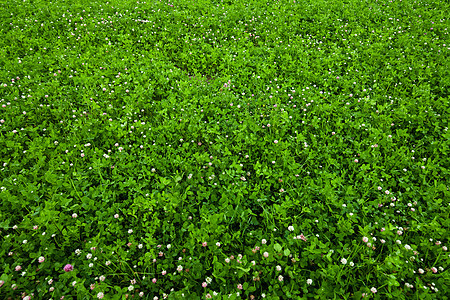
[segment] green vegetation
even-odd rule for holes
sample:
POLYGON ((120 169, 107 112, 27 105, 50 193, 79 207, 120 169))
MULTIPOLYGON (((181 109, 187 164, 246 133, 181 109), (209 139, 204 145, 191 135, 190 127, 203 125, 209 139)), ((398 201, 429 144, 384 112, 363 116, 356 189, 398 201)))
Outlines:
POLYGON ((449 2, 444 0, 402 1, 361 0, 199 1, 70 1, 14 0, 0 2, 0 299, 12 299, 248 299, 449 299, 450 132, 449 2))

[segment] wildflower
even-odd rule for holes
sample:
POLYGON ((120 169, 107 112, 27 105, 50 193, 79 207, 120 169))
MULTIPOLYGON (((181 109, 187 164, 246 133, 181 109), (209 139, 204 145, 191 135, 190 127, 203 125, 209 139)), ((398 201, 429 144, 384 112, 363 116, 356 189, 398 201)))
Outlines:
POLYGON ((242 290, 243 288, 242 284, 238 284, 237 287, 239 290, 242 290))
POLYGON ((302 240, 306 242, 307 240, 307 238, 302 234, 304 233, 300 234, 301 235, 297 236, 297 238, 302 240))
POLYGON ((347 260, 344 258, 343 258, 339 261, 341 261, 341 263, 345 265, 346 263, 347 265, 347 260))
POLYGON ((437 268, 436 267, 432 267, 431 270, 433 273, 437 273, 437 268))
POLYGON ((64 267, 64 271, 67 272, 72 271, 73 270, 73 266, 70 264, 66 264, 64 267))
POLYGON ((100 292, 97 294, 97 298, 100 299, 102 299, 104 297, 104 293, 100 292))
POLYGON ((134 290, 134 286, 132 285, 131 284, 128 288, 128 292, 129 290, 130 292, 134 290))
POLYGON ((15 267, 15 271, 19 271, 23 268, 19 265, 15 267))
POLYGON ((206 288, 208 284, 205 282, 203 282, 202 285, 203 288, 206 288))
POLYGON ((278 278, 278 279, 281 283, 284 279, 282 275, 279 275, 278 278))
POLYGON ((294 231, 294 227, 292 225, 288 227, 289 232, 290 231, 294 231))
POLYGON ((374 287, 371 288, 372 293, 375 293, 373 294, 377 293, 377 289, 374 287))
POLYGON ((42 256, 38 258, 39 263, 43 263, 45 260, 46 259, 42 256))
POLYGON ((140 297, 143 297, 144 295, 143 291, 142 293, 141 291, 139 294, 140 297))
POLYGON ((281 266, 277 265, 276 268, 277 271, 281 271, 282 270, 281 266))
POLYGON ((207 242, 203 242, 202 245, 204 247, 206 247, 207 246, 207 242))
POLYGON ((363 237, 363 239, 362 239, 364 243, 367 243, 368 242, 368 238, 367 237, 363 237))
POLYGON ((268 258, 269 254, 268 252, 264 252, 263 255, 265 258, 268 258))
POLYGON ((181 272, 183 269, 184 268, 180 265, 178 265, 177 270, 179 272, 181 272))
POLYGON ((307 279, 306 283, 309 285, 311 285, 313 283, 312 279, 307 279))
POLYGON ((266 239, 262 239, 262 244, 266 244, 267 243, 266 239))
POLYGON ((155 279, 154 277, 152 280, 152 284, 153 282, 155 284, 157 281, 156 277, 155 279))

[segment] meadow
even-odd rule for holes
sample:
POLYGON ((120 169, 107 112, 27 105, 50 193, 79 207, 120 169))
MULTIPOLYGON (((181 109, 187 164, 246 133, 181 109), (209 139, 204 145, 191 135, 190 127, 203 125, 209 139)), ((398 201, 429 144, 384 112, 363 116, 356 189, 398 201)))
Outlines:
POLYGON ((0 2, 0 299, 441 299, 450 298, 449 250, 450 206, 450 72, 449 1, 440 0, 252 0, 248 1, 220 0, 110 0, 12 0, 0 2))

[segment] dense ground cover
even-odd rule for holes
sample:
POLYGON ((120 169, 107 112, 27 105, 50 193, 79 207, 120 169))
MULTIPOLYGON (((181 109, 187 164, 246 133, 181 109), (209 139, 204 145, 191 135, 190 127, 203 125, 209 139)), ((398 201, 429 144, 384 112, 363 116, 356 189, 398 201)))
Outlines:
POLYGON ((449 294, 449 166, 450 143, 449 122, 449 3, 445 1, 318 1, 314 0, 250 1, 51 1, 6 1, 0 4, 0 238, 0 294, 2 299, 86 299, 97 298, 191 299, 204 298, 223 299, 350 298, 447 299, 449 294))

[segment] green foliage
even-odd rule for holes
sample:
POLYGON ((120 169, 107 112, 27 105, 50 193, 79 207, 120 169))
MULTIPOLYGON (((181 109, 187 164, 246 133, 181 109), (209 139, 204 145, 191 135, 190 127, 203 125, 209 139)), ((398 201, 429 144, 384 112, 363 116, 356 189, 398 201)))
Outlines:
POLYGON ((448 2, 436 0, 412 1, 231 1, 63 1, 16 0, 0 3, 0 298, 107 299, 201 299, 335 299, 449 299, 449 160, 449 71, 448 2))

